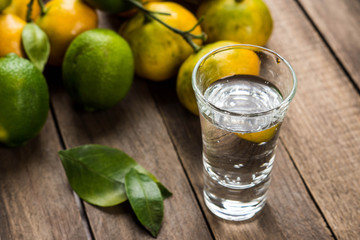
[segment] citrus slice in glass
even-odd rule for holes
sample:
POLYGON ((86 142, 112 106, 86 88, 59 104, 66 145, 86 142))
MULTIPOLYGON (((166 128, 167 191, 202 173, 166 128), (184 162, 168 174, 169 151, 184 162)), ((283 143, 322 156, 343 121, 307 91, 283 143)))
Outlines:
POLYGON ((276 124, 276 125, 272 127, 265 130, 259 132, 249 133, 235 133, 237 136, 245 140, 250 141, 255 143, 259 143, 266 142, 270 141, 274 136, 278 130, 279 124, 276 124))

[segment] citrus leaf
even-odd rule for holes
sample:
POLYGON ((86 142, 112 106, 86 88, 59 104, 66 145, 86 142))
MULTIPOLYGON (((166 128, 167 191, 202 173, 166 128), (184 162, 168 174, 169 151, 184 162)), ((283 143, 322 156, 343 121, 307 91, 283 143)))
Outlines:
POLYGON ((152 178, 139 172, 132 168, 126 175, 125 180, 125 185, 126 193, 132 208, 141 224, 155 237, 157 236, 160 229, 163 217, 163 213, 164 209, 163 204, 163 199, 158 185, 154 182, 152 178))
POLYGON ((134 168, 141 173, 148 175, 150 178, 156 182, 162 194, 163 199, 165 199, 172 196, 172 194, 166 187, 162 185, 162 183, 158 181, 154 175, 153 175, 140 165, 139 165, 135 167, 134 168))
POLYGON ((105 207, 106 206, 111 206, 116 205, 126 200, 127 200, 124 190, 124 186, 121 182, 107 178, 105 175, 98 174, 98 173, 91 169, 83 162, 79 161, 63 152, 59 152, 60 156, 69 181, 73 189, 81 198, 90 203, 96 205, 105 207))
POLYGON ((158 186, 160 191, 161 191, 161 196, 162 194, 163 199, 165 199, 172 196, 172 193, 164 186, 159 182, 154 181, 156 182, 158 186))
POLYGON ((50 44, 47 36, 44 31, 40 28, 34 23, 27 23, 24 28, 22 32, 22 42, 26 53, 31 62, 42 72, 47 61, 49 56, 50 50, 50 44))
POLYGON ((60 151, 59 154, 70 184, 74 191, 84 200, 94 205, 105 207, 117 205, 127 200, 125 189, 125 176, 132 168, 136 168, 138 171, 148 175, 160 186, 160 189, 163 188, 164 198, 168 197, 170 192, 150 173, 136 162, 136 161, 120 150, 101 145, 92 144, 90 145, 85 145, 66 150, 60 151))

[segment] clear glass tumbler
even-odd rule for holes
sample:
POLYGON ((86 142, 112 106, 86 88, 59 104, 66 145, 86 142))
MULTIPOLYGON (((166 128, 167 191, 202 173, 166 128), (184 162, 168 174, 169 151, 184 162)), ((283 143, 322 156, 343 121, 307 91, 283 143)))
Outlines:
POLYGON ((237 221, 246 220, 252 217, 262 209, 265 204, 267 191, 269 187, 271 171, 275 157, 275 150, 280 128, 290 103, 295 94, 297 83, 295 74, 289 62, 273 51, 262 47, 240 44, 219 48, 205 55, 197 64, 193 71, 192 82, 198 105, 201 124, 203 147, 204 185, 204 197, 207 207, 216 215, 224 219, 237 221))

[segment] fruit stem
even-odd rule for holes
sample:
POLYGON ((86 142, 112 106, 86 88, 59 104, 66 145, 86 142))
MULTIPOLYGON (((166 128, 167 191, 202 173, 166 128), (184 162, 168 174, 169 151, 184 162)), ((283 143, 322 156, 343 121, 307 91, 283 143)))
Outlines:
MULTIPOLYGON (((30 1, 27 5, 26 21, 28 22, 32 22, 31 16, 32 12, 33 4, 34 4, 34 0, 30 0, 30 1)), ((41 10, 41 16, 43 16, 45 14, 44 5, 42 1, 43 0, 38 0, 39 5, 41 10)))
POLYGON ((34 1, 35 0, 30 0, 30 1, 27 5, 26 21, 29 22, 33 21, 32 20, 31 18, 32 8, 34 1))
POLYGON ((149 17, 153 19, 169 29, 175 33, 181 35, 186 42, 193 48, 195 52, 197 52, 202 48, 192 41, 194 40, 192 39, 202 39, 204 42, 206 37, 204 33, 199 34, 201 35, 196 35, 191 33, 203 20, 203 18, 200 18, 200 19, 191 29, 187 31, 183 31, 173 27, 164 22, 154 14, 172 15, 168 13, 160 13, 151 11, 145 8, 144 7, 141 3, 135 0, 125 0, 132 4, 140 10, 149 17))
POLYGON ((43 16, 45 15, 45 9, 44 4, 42 0, 38 0, 38 1, 40 8, 41 14, 40 12, 41 16, 43 16))

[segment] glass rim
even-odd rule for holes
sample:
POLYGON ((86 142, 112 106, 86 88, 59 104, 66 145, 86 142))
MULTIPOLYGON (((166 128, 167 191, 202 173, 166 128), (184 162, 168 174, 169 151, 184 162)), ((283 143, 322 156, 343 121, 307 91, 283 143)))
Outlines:
POLYGON ((214 110, 230 115, 238 116, 243 117, 253 117, 265 115, 282 108, 286 106, 290 103, 294 96, 297 88, 297 78, 293 69, 289 62, 284 58, 280 55, 274 51, 264 47, 254 45, 246 44, 234 44, 217 48, 204 55, 196 64, 193 70, 192 75, 192 86, 195 93, 203 101, 214 110), (225 51, 232 48, 235 49, 246 49, 251 50, 255 48, 260 50, 266 52, 270 53, 278 58, 285 63, 289 70, 290 70, 293 81, 293 85, 291 91, 287 97, 278 105, 268 110, 254 113, 241 113, 225 110, 217 107, 206 99, 197 86, 196 83, 198 69, 203 62, 212 55, 216 53, 225 51))

